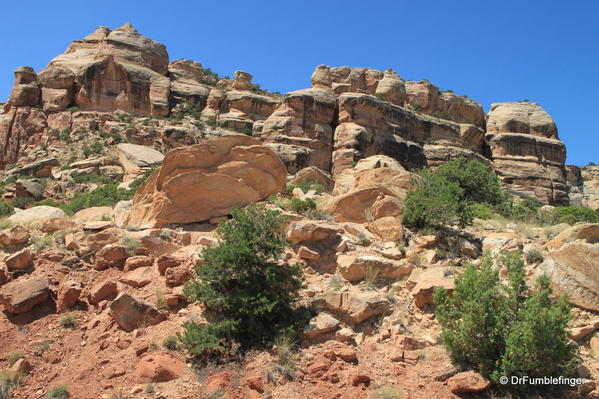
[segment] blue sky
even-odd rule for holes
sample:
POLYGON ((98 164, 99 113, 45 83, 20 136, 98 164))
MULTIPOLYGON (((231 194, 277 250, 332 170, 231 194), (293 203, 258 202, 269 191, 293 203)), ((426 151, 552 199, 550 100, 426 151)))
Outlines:
POLYGON ((4 38, 0 62, 0 102, 9 96, 15 68, 24 64, 40 70, 55 56, 63 52, 72 40, 81 39, 102 24, 115 29, 128 20, 143 34, 166 45, 171 59, 186 58, 195 60, 223 75, 232 75, 237 68, 253 73, 255 82, 270 90, 284 92, 308 87, 314 67, 321 64, 394 69, 405 79, 416 80, 426 78, 443 89, 450 89, 475 99, 487 110, 492 102, 528 100, 540 103, 556 120, 561 138, 568 147, 568 163, 583 165, 591 161, 599 163, 599 125, 595 119, 599 114, 599 0, 513 1, 350 1, 157 1, 149 0, 141 2, 107 0, 100 2, 63 1, 59 3, 33 0, 26 3, 3 2, 0 17, 0 37, 4 38))

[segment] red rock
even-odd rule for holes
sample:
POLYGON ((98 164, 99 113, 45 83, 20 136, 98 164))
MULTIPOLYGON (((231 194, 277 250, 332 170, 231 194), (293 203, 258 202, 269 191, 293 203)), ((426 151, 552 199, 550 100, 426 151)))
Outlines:
POLYGON ((14 272, 24 272, 30 270, 33 266, 33 254, 29 248, 25 248, 6 257, 4 261, 9 271, 14 272))
POLYGON ((354 349, 344 349, 339 352, 338 356, 342 359, 347 362, 357 362, 357 355, 354 349))
POLYGON ((185 372, 185 364, 180 360, 175 358, 169 354, 163 353, 159 353, 157 354, 150 354, 143 357, 139 362, 136 369, 134 378, 136 383, 141 383, 164 382, 173 380, 178 378, 185 372))
POLYGON ((264 393, 264 381, 262 376, 258 375, 252 375, 254 376, 247 377, 246 380, 246 385, 251 389, 256 391, 260 393, 264 393))
POLYGON ((75 281, 68 281, 61 285, 56 301, 57 309, 60 312, 65 310, 75 305, 79 299, 82 289, 81 284, 75 281))
POLYGON ((317 378, 321 377, 327 372, 331 365, 331 361, 327 360, 323 360, 321 361, 315 362, 308 366, 305 373, 312 377, 317 378))
POLYGON ((140 288, 148 284, 152 281, 151 268, 147 267, 141 267, 125 273, 119 278, 119 281, 125 284, 135 287, 140 288))
POLYGON ((155 325, 166 319, 166 316, 148 303, 142 300, 133 297, 125 293, 122 293, 110 304, 111 314, 117 324, 126 331, 130 332, 141 326, 155 325))
POLYGON ((28 280, 19 280, 13 281, 4 285, 0 288, 0 302, 4 307, 7 312, 15 314, 28 312, 36 305, 46 300, 49 296, 49 282, 47 278, 33 278, 28 280))
POLYGON ((414 365, 418 362, 419 357, 419 353, 417 351, 406 350, 403 354, 404 362, 409 364, 414 365))
POLYGON ((101 301, 105 299, 110 299, 116 297, 118 292, 117 287, 117 283, 114 281, 104 281, 97 284, 90 289, 88 296, 89 302, 92 304, 97 304, 101 301))
POLYGON ((179 266, 181 263, 181 261, 175 257, 167 254, 168 255, 163 255, 158 258, 157 260, 157 264, 158 270, 161 275, 164 275, 166 270, 169 268, 179 266))
POLYGON ((473 371, 467 371, 455 375, 447 380, 447 384, 451 392, 455 394, 459 393, 474 392, 478 392, 483 391, 490 387, 491 383, 481 375, 473 371))
POLYGON ((191 272, 188 267, 183 266, 183 267, 168 268, 165 273, 166 281, 167 286, 177 286, 185 283, 191 276, 191 272))
POLYGON ((99 250, 96 254, 94 266, 95 270, 102 270, 109 267, 115 267, 119 268, 124 266, 125 262, 129 255, 128 254, 127 249, 124 245, 111 244, 99 250))
POLYGON ((350 377, 350 384, 355 387, 360 386, 358 385, 364 384, 365 386, 369 386, 371 381, 371 379, 368 375, 364 374, 356 374, 350 377))
POLYGON ((149 256, 145 256, 141 255, 142 256, 135 256, 127 258, 125 262, 124 271, 127 272, 139 268, 144 267, 148 267, 153 265, 153 258, 149 256))

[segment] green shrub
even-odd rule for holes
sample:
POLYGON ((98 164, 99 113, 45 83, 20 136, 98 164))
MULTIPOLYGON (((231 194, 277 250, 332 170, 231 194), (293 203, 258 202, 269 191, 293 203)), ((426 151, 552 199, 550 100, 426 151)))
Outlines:
POLYGON ((527 250, 524 255, 527 263, 530 264, 538 262, 542 262, 544 260, 544 256, 542 251, 536 248, 532 248, 528 250, 527 250))
POLYGON ((70 141, 71 129, 69 128, 64 128, 66 129, 62 130, 58 137, 60 139, 58 140, 66 141, 70 141))
POLYGON ((60 320, 60 324, 62 328, 69 329, 73 329, 77 327, 78 323, 78 318, 76 313, 71 312, 63 315, 60 320))
POLYGON ((521 253, 507 253, 496 259, 500 267, 493 268, 493 258, 487 256, 478 268, 472 264, 468 265, 464 274, 456 278, 456 284, 452 296, 443 287, 435 290, 436 315, 442 327, 441 340, 455 363, 462 367, 476 369, 496 383, 501 376, 527 376, 532 377, 572 375, 576 367, 575 347, 569 343, 566 327, 570 317, 570 308, 564 296, 553 302, 549 279, 545 275, 538 279, 537 284, 531 295, 527 296, 526 274, 521 253), (509 285, 501 284, 498 271, 503 266, 508 270, 509 285))
POLYGON ((130 190, 119 188, 117 183, 110 183, 99 187, 90 192, 84 193, 75 193, 70 202, 62 207, 68 214, 73 214, 82 209, 99 206, 114 206, 118 201, 125 200, 129 200, 133 194, 130 190))
POLYGON ((313 199, 307 198, 303 200, 299 198, 292 198, 288 206, 288 210, 302 214, 312 210, 316 209, 316 203, 313 199))
POLYGON ((554 209, 555 218, 554 223, 563 223, 574 224, 582 222, 597 223, 599 222, 599 212, 593 210, 585 207, 570 206, 568 207, 558 207, 554 209))
POLYGON ((65 385, 61 385, 56 387, 55 387, 48 391, 45 397, 47 399, 67 399, 69 398, 68 387, 65 385))
POLYGON ((492 211, 488 205, 481 203, 476 203, 469 206, 469 210, 473 218, 477 218, 486 220, 490 219, 494 216, 493 215, 492 211))
POLYGON ((202 254, 204 260, 203 265, 196 267, 196 275, 185 287, 185 295, 192 301, 201 301, 211 311, 218 315, 219 320, 210 325, 199 325, 191 322, 184 324, 184 335, 178 335, 184 347, 193 355, 200 356, 207 350, 221 350, 234 340, 244 347, 269 344, 281 331, 293 330, 299 319, 291 309, 298 298, 298 291, 302 284, 302 279, 299 265, 290 265, 281 263, 282 250, 287 244, 281 231, 284 219, 278 211, 267 210, 261 205, 252 204, 244 209, 235 208, 231 212, 233 218, 220 224, 219 233, 221 240, 219 246, 205 249, 202 254))
POLYGON ((12 370, 2 370, 0 373, 0 399, 10 399, 12 396, 11 392, 18 386, 22 377, 22 373, 17 373, 12 370))
POLYGON ((14 207, 10 204, 3 200, 0 200, 0 217, 6 217, 11 215, 14 214, 14 207))
POLYGON ((315 191, 318 196, 324 191, 324 186, 316 181, 308 179, 303 179, 299 184, 295 185, 288 185, 286 188, 286 194, 291 194, 294 188, 299 187, 305 193, 311 190, 315 191))
POLYGON ((406 224, 419 228, 438 228, 444 225, 458 224, 461 228, 471 224, 475 212, 484 216, 488 215, 481 206, 475 204, 486 204, 492 206, 499 206, 507 200, 507 196, 503 192, 498 178, 488 166, 478 161, 460 157, 442 164, 435 170, 427 168, 420 171, 416 189, 408 193, 403 217, 406 224))
POLYGON ((113 183, 114 179, 104 176, 98 175, 97 173, 93 172, 92 173, 84 174, 76 176, 73 179, 74 182, 79 184, 84 183, 97 183, 106 184, 113 183))
POLYGON ((83 152, 85 157, 89 157, 92 155, 98 155, 102 153, 104 149, 104 145, 102 143, 95 141, 97 142, 93 142, 90 146, 84 145, 83 148, 83 152))
POLYGON ((169 336, 164 339, 163 343, 163 347, 169 350, 174 351, 175 351, 179 349, 179 342, 177 336, 169 336))

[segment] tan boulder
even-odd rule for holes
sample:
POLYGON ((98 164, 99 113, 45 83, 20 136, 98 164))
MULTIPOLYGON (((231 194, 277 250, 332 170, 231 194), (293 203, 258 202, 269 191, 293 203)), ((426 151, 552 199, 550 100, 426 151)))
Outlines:
POLYGON ((112 244, 102 248, 97 252, 95 257, 94 268, 97 270, 101 270, 105 269, 109 267, 115 267, 119 268, 124 266, 126 260, 129 256, 126 246, 116 244, 112 244))
POLYGON ((184 362, 167 353, 151 353, 142 357, 136 367, 134 378, 136 383, 140 384, 157 383, 170 381, 178 378, 182 376, 186 369, 186 367, 184 362))
POLYGON ((596 312, 599 311, 599 246, 583 242, 573 242, 565 244, 558 250, 550 252, 545 256, 544 262, 539 265, 537 270, 537 274, 545 273, 551 278, 552 286, 557 295, 567 294, 570 302, 576 306, 596 312))
POLYGON ((35 71, 30 67, 24 66, 16 69, 14 73, 15 79, 11 94, 8 102, 9 106, 20 107, 35 107, 39 105, 41 98, 41 92, 35 71))
POLYGON ((335 183, 331 176, 327 173, 315 166, 310 166, 300 170, 295 174, 290 182, 293 185, 297 185, 305 181, 312 181, 321 184, 326 192, 332 191, 335 183))
POLYGON ((591 354, 595 359, 599 361, 599 333, 595 333, 592 337, 589 342, 589 347, 591 354))
POLYGON ((4 307, 7 312, 15 314, 24 313, 29 311, 36 305, 46 300, 49 296, 49 282, 47 278, 42 277, 40 278, 33 278, 26 280, 16 280, 8 283, 0 287, 0 302, 4 307))
POLYGON ((451 377, 447 380, 447 384, 451 392, 455 394, 462 393, 476 392, 480 392, 488 389, 491 385, 490 381, 486 379, 481 375, 473 371, 468 371, 459 373, 451 377))
POLYGON ((443 267, 437 267, 424 270, 419 269, 415 269, 409 279, 411 284, 415 284, 411 292, 411 294, 415 301, 416 306, 423 307, 428 304, 434 304, 433 298, 434 292, 438 287, 442 287, 451 292, 455 287, 455 282, 453 278, 453 271, 451 268, 443 267))
POLYGON ((412 265, 391 260, 383 257, 368 255, 340 255, 337 259, 337 270, 346 280, 354 282, 362 280, 370 273, 374 274, 377 277, 389 279, 397 279, 403 276, 409 275, 413 267, 412 265))
POLYGON ((502 251, 517 251, 523 249, 523 244, 522 240, 519 235, 515 233, 503 232, 491 232, 489 233, 485 233, 485 236, 483 240, 483 252, 488 252, 498 253, 502 251))
POLYGON ((125 293, 121 293, 112 301, 110 306, 112 317, 119 326, 126 331, 130 332, 141 326, 155 325, 165 320, 166 316, 148 303, 142 300, 133 297, 125 293))
POLYGON ((251 137, 239 135, 229 135, 200 144, 171 150, 165 157, 162 166, 153 173, 137 191, 129 221, 130 225, 144 227, 156 227, 171 223, 189 223, 202 221, 228 214, 232 206, 243 206, 265 198, 274 193, 284 191, 286 172, 284 165, 273 152, 251 137))
POLYGON ((81 219, 87 221, 99 221, 103 220, 110 219, 112 212, 112 207, 108 206, 101 206, 97 207, 86 208, 81 210, 75 213, 73 216, 74 219, 81 219))
POLYGON ((346 292, 330 291, 323 294, 319 294, 314 300, 314 304, 317 308, 326 309, 337 313, 342 317, 353 323, 359 324, 372 317, 383 314, 389 314, 392 310, 391 304, 381 293, 370 291, 358 291, 346 292))
POLYGON ((566 229, 561 232, 546 244, 547 250, 556 250, 562 247, 566 243, 577 241, 581 241, 593 244, 599 243, 599 223, 581 223, 566 229))
POLYGON ((124 273, 119 279, 119 281, 130 286, 138 288, 144 287, 144 286, 149 284, 152 280, 151 268, 147 267, 140 267, 133 270, 124 273))
POLYGON ((95 285, 89 290, 88 297, 90 303, 95 305, 96 304, 103 300, 112 299, 116 297, 118 293, 117 282, 110 280, 100 282, 95 285))
POLYGON ((144 267, 148 267, 153 265, 154 259, 150 256, 140 255, 138 256, 133 256, 128 258, 125 262, 124 269, 124 273, 138 268, 144 267))
POLYGON ((391 241, 396 242, 404 238, 404 229, 400 219, 396 217, 383 217, 373 221, 369 223, 367 227, 369 231, 386 241, 391 241))
POLYGON ((33 254, 29 248, 25 248, 21 250, 7 256, 4 261, 9 271, 14 272, 24 272, 28 271, 33 268, 33 254))
POLYGON ((178 286, 183 284, 191 278, 192 274, 191 270, 188 267, 182 266, 178 267, 167 268, 165 271, 165 280, 166 284, 170 287, 178 286))
POLYGON ((76 226, 75 222, 71 220, 63 218, 48 218, 42 222, 41 230, 46 233, 52 233, 58 231, 66 231, 76 226))
POLYGON ((22 244, 26 244, 29 240, 30 236, 29 231, 21 226, 17 225, 9 229, 5 229, 0 231, 0 245, 3 247, 13 247, 22 244))
POLYGON ((312 339, 327 333, 335 330, 339 325, 339 321, 335 318, 327 313, 321 312, 316 316, 311 319, 308 324, 304 329, 304 333, 308 338, 312 339))
POLYGON ((304 220, 302 221, 292 222, 287 231, 287 241, 294 243, 322 241, 336 239, 342 230, 340 226, 334 223, 328 222, 304 220))
POLYGON ((24 225, 32 223, 38 221, 42 222, 49 218, 68 218, 68 216, 62 209, 44 205, 36 206, 16 213, 9 217, 8 219, 11 223, 20 225, 24 225))
POLYGON ((127 143, 121 143, 116 146, 119 163, 127 175, 138 171, 142 169, 159 166, 162 162, 164 158, 164 155, 158 151, 152 148, 140 145, 127 143))

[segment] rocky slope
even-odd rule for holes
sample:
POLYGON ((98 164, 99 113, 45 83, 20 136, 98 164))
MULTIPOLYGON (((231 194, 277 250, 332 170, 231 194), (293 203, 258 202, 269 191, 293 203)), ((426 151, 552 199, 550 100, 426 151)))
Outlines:
POLYGON ((72 45, 38 74, 26 66, 15 71, 15 86, 0 116, 0 177, 3 200, 14 205, 17 211, 0 222, 0 370, 24 375, 20 385, 13 390, 13 398, 42 398, 55 386, 66 385, 72 398, 354 398, 424 398, 489 397, 487 381, 475 372, 458 372, 439 341, 440 329, 432 308, 432 292, 441 286, 451 290, 466 261, 479 261, 483 251, 537 250, 542 254, 526 263, 528 277, 549 273, 557 292, 569 294, 575 316, 567 331, 578 344, 579 374, 589 380, 571 392, 572 397, 598 397, 595 382, 599 374, 599 224, 537 226, 498 219, 476 220, 475 225, 448 237, 410 231, 400 224, 404 201, 413 184, 412 170, 463 156, 490 164, 510 191, 554 205, 568 204, 599 208, 599 170, 593 166, 578 168, 564 165, 565 149, 553 120, 537 103, 495 103, 487 116, 476 102, 425 82, 405 81, 393 70, 319 66, 311 77, 312 87, 281 95, 260 90, 248 73, 237 71, 232 79, 220 78, 193 60, 169 61, 165 48, 126 25, 114 30, 104 27, 72 45), (201 250, 218 244, 218 222, 226 219, 231 207, 258 201, 287 214, 285 260, 300 263, 307 281, 300 296, 313 315, 291 357, 283 362, 280 348, 247 354, 239 363, 194 368, 186 354, 168 341, 188 321, 205 322, 207 316, 202 306, 188 303, 181 289, 201 260, 201 250), (299 212, 288 206, 292 199, 314 199, 317 209, 299 212), (297 187, 306 179, 319 183, 322 191, 297 187))

